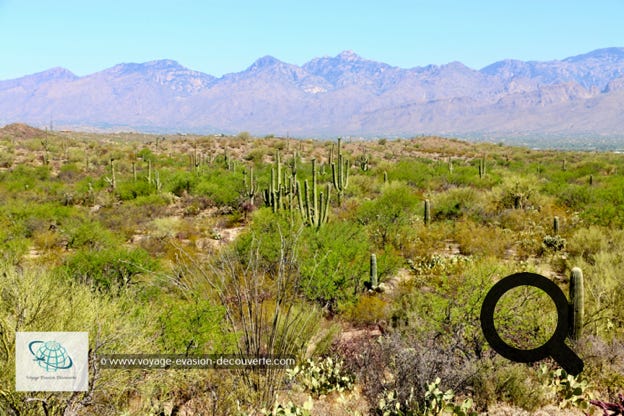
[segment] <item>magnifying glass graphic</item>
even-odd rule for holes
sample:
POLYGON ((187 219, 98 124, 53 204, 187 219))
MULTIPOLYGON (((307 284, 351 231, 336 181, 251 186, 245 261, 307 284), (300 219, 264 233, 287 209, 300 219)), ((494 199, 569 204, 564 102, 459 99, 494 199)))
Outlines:
POLYGON ((582 360, 565 343, 569 326, 569 307, 567 297, 556 284, 542 275, 526 272, 521 272, 505 277, 494 285, 487 294, 482 305, 480 316, 482 330, 486 340, 494 350, 504 357, 513 361, 527 363, 538 361, 551 356, 568 374, 577 375, 583 370, 584 365, 582 360), (552 300, 555 304, 558 316, 556 329, 550 339, 542 345, 536 348, 525 350, 516 348, 509 345, 499 336, 494 324, 494 313, 496 305, 502 296, 510 290, 520 286, 531 286, 543 290, 552 300))

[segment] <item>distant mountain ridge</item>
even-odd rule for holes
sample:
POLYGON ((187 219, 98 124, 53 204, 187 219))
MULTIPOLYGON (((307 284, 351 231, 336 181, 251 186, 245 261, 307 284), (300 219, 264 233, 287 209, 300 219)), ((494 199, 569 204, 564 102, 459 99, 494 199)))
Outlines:
POLYGON ((44 127, 52 121, 59 127, 79 129, 87 128, 157 132, 233 133, 247 130, 255 134, 274 134, 298 136, 411 136, 421 134, 438 134, 481 137, 544 135, 588 135, 624 137, 624 48, 606 48, 561 60, 543 61, 502 60, 475 71, 459 62, 405 69, 363 58, 351 51, 345 51, 334 57, 315 58, 301 66, 290 64, 270 56, 261 57, 245 70, 218 77, 189 69, 171 60, 119 64, 99 72, 80 77, 63 68, 55 68, 16 79, 0 81, 0 125, 18 121, 44 127))

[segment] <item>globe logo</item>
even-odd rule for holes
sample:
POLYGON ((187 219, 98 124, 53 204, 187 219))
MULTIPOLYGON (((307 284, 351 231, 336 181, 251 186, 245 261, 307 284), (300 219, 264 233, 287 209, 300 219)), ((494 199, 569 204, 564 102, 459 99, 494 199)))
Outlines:
POLYGON ((73 364, 71 357, 68 354, 66 349, 57 341, 33 341, 28 344, 29 349, 39 366, 49 372, 53 372, 58 370, 62 370, 71 368, 73 364))

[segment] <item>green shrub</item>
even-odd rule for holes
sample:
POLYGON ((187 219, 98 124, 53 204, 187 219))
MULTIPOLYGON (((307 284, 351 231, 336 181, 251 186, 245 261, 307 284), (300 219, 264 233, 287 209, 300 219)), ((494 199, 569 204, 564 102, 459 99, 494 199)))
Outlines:
POLYGON ((233 353, 236 340, 232 335, 227 332, 227 326, 224 321, 225 317, 225 309, 221 306, 214 305, 211 301, 194 296, 190 298, 176 300, 171 298, 167 299, 168 308, 162 310, 159 318, 159 322, 162 329, 162 341, 164 350, 175 354, 208 354, 217 353, 222 354, 233 353))
POLYGON ((116 195, 120 200, 125 201, 133 200, 139 197, 149 196, 152 193, 156 192, 156 188, 151 184, 146 181, 142 180, 135 181, 118 181, 117 186, 115 190, 116 195))
POLYGON ((366 325, 375 324, 387 318, 389 313, 389 306, 387 302, 378 296, 368 295, 362 295, 357 300, 357 301, 344 312, 345 317, 351 322, 357 325, 366 325))
POLYGON ((101 289, 110 289, 114 287, 124 287, 134 283, 137 277, 157 270, 157 264, 143 249, 109 248, 97 250, 83 249, 77 251, 66 259, 60 270, 73 280, 101 289))
POLYGON ((378 198, 363 203, 357 213, 358 220, 366 226, 371 237, 376 246, 383 247, 389 244, 399 249, 404 245, 409 233, 409 226, 416 222, 418 214, 422 221, 422 213, 416 209, 421 206, 420 200, 409 187, 398 182, 392 182, 382 187, 382 193, 378 198))
POLYGON ((116 246, 121 243, 120 239, 111 231, 103 226, 100 222, 94 221, 71 221, 62 231, 67 239, 67 247, 73 249, 88 249, 99 250, 116 246))
MULTIPOLYGON (((98 353, 143 353, 153 351, 154 316, 148 305, 138 303, 131 294, 114 297, 100 295, 86 287, 74 284, 49 272, 43 267, 23 266, 19 268, 0 264, 0 380, 0 414, 5 415, 17 414, 27 416, 45 415, 44 407, 51 416, 65 414, 70 411, 89 415, 93 410, 87 398, 97 397, 97 413, 101 415, 120 414, 130 392, 144 383, 149 383, 154 376, 123 371, 101 371, 95 366, 89 366, 89 378, 98 382, 89 384, 89 391, 71 394, 64 392, 15 392, 15 331, 56 331, 61 332, 84 331, 89 332, 89 358, 92 363, 98 353)), ((166 389, 171 389, 162 380, 158 384, 166 389)))
POLYGON ((211 199, 218 206, 238 207, 243 190, 243 178, 240 173, 229 171, 214 170, 209 172, 200 178, 196 186, 195 191, 197 195, 205 196, 211 199))
MULTIPOLYGON (((301 284, 302 290, 308 299, 318 302, 331 310, 335 310, 336 302, 348 301, 363 289, 364 280, 368 278, 370 251, 366 234, 362 226, 347 222, 327 224, 318 231, 307 228, 304 232, 300 247, 300 262, 301 284)), ((384 274, 385 270, 382 263, 378 269, 380 275, 384 274)))

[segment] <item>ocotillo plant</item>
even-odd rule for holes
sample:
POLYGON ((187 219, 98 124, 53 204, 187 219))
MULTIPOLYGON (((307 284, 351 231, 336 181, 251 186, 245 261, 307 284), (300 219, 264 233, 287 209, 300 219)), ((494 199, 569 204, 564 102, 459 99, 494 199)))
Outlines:
POLYGON ((424 223, 425 225, 429 225, 431 222, 431 211, 430 202, 427 198, 424 202, 424 223))
POLYGON ((570 335, 573 340, 578 340, 582 334, 584 319, 584 289, 583 274, 581 269, 577 267, 572 269, 569 288, 570 290, 570 309, 571 313, 570 326, 570 335))
POLYGON ((332 163, 332 175, 334 188, 336 189, 338 196, 338 204, 341 205, 342 201, 342 196, 345 190, 348 186, 349 170, 349 161, 344 159, 341 150, 341 140, 339 137, 338 142, 338 148, 337 167, 335 163, 332 163))
POLYGON ((373 252, 370 256, 370 268, 369 272, 370 282, 371 289, 375 290, 378 286, 377 265, 377 261, 376 256, 373 252))

